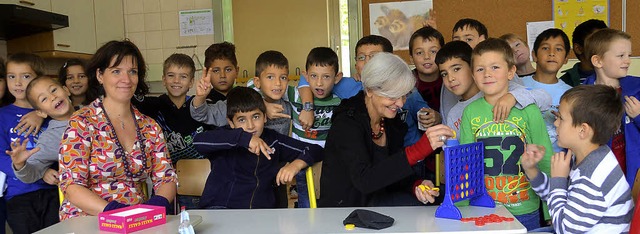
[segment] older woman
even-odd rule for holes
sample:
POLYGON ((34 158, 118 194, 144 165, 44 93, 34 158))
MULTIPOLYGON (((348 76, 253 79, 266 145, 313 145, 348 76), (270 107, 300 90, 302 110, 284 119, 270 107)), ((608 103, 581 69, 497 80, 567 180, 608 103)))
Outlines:
POLYGON ((389 53, 377 53, 364 67, 361 75, 364 90, 353 97, 343 101, 333 114, 332 125, 327 138, 321 178, 321 197, 318 205, 324 207, 349 206, 373 206, 412 205, 433 202, 438 193, 430 190, 424 191, 416 188, 418 184, 433 186, 432 182, 417 177, 411 167, 422 160, 435 149, 443 145, 443 141, 452 135, 452 130, 443 125, 431 126, 416 144, 403 148, 403 141, 407 127, 397 114, 406 101, 406 97, 415 85, 415 79, 406 63, 397 56, 389 53))
POLYGON ((140 52, 134 44, 128 41, 111 41, 102 46, 95 54, 87 66, 87 73, 91 87, 97 87, 92 92, 97 93, 100 97, 78 111, 70 118, 68 127, 61 142, 60 155, 60 187, 65 197, 60 209, 61 220, 78 216, 95 215, 101 212, 131 205, 143 203, 168 207, 175 195, 177 178, 168 157, 162 130, 155 121, 139 112, 131 105, 131 98, 135 95, 144 95, 149 91, 144 81, 146 66, 140 52), (148 201, 142 192, 142 187, 149 176, 153 184, 154 194, 148 201))

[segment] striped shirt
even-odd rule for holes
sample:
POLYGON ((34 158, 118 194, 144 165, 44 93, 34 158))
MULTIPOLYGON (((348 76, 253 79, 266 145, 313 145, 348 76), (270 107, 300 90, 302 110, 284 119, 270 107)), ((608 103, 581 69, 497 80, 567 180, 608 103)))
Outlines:
POLYGON ((338 107, 341 102, 340 98, 334 94, 330 94, 327 98, 321 99, 314 97, 314 119, 313 126, 308 130, 304 130, 299 120, 299 115, 303 108, 302 100, 299 93, 298 88, 290 86, 288 88, 287 96, 292 108, 292 113, 293 125, 291 137, 298 140, 309 143, 316 144, 324 147, 327 135, 331 126, 331 117, 332 119, 334 109, 338 107))
POLYGON ((530 181, 533 188, 542 199, 547 201, 555 231, 559 233, 628 233, 633 212, 634 204, 632 200, 629 186, 615 157, 608 146, 603 145, 589 154, 579 165, 573 165, 569 174, 569 178, 554 177, 550 179, 545 173, 539 173, 537 177, 530 181))

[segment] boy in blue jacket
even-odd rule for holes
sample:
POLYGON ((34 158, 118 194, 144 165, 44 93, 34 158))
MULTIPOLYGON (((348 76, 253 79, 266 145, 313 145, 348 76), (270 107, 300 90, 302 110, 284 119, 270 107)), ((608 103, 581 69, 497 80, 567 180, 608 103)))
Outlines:
POLYGON ((637 171, 640 167, 640 118, 640 80, 638 77, 628 76, 627 73, 631 63, 630 57, 632 52, 631 46, 632 46, 630 35, 619 30, 606 28, 596 31, 585 40, 585 56, 591 63, 594 69, 595 73, 585 79, 585 84, 602 84, 614 87, 621 93, 625 110, 620 127, 614 134, 608 144, 625 174, 628 183, 632 186, 637 171))
POLYGON ((244 87, 236 87, 227 94, 227 120, 230 125, 198 134, 194 139, 194 144, 198 152, 210 160, 212 170, 208 177, 200 203, 201 208, 211 209, 228 208, 234 209, 275 208, 276 202, 273 184, 281 185, 290 182, 299 171, 316 162, 321 161, 323 156, 322 148, 318 145, 305 143, 278 133, 273 130, 264 128, 266 120, 265 112, 266 108, 261 95, 252 89, 244 87), (279 162, 290 162, 280 169, 279 162))

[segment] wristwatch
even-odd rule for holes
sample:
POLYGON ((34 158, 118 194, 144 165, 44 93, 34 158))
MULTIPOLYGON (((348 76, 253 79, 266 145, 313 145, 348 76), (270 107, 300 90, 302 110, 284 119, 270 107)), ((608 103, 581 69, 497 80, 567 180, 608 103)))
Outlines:
POLYGON ((303 107, 303 109, 301 110, 308 111, 313 111, 314 109, 314 104, 310 102, 304 102, 303 107))

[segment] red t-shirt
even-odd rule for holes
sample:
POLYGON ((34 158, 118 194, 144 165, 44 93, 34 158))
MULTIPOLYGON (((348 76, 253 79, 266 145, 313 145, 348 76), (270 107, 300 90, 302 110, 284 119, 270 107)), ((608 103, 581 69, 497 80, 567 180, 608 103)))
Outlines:
POLYGON ((439 78, 432 82, 425 82, 420 80, 417 74, 416 70, 413 71, 414 75, 417 81, 416 87, 424 100, 426 101, 430 108, 440 112, 440 98, 443 81, 441 78, 439 78))
MULTIPOLYGON (((614 134, 612 138, 611 147, 611 149, 615 156, 623 172, 626 174, 626 145, 624 133, 624 121, 619 128, 614 134)), ((622 89, 618 88, 618 92, 620 93, 622 89)))

